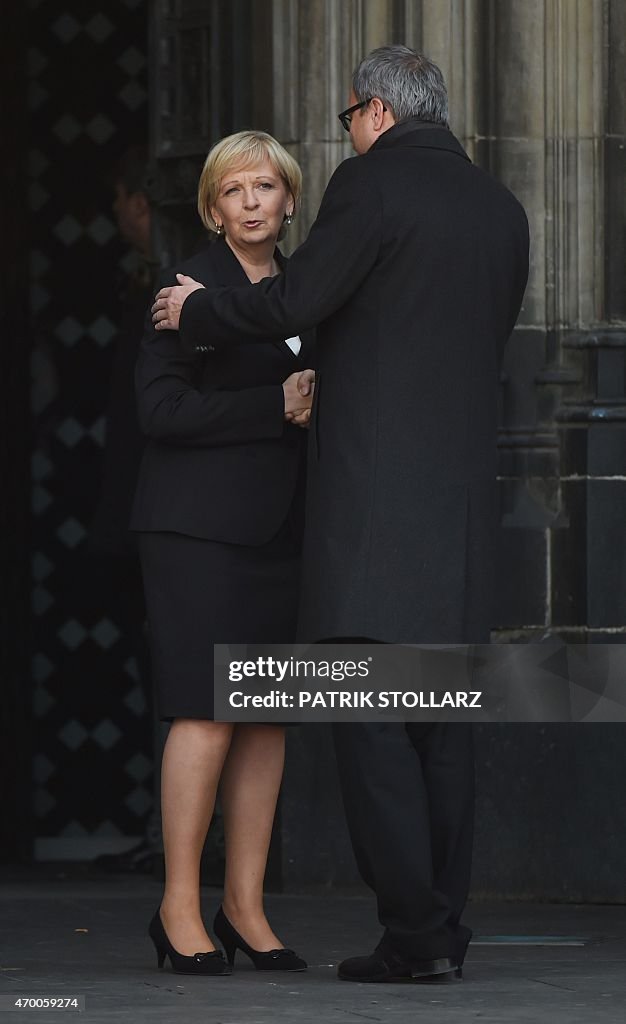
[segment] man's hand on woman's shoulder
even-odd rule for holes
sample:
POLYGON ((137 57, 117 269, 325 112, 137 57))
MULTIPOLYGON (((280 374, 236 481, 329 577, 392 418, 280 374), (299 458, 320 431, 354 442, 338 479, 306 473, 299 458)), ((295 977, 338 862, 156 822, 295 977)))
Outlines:
POLYGON ((153 324, 156 330, 178 330, 181 310, 186 298, 194 291, 205 287, 202 284, 183 274, 176 274, 179 285, 162 288, 156 295, 155 302, 151 308, 153 324))

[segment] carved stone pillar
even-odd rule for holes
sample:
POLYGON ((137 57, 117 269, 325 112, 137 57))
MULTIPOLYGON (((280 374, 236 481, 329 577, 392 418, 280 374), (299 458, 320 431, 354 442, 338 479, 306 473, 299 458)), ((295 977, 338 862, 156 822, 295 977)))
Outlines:
MULTIPOLYGON (((489 116, 488 167, 520 197, 530 216, 532 246, 531 274, 520 322, 507 350, 503 387, 502 480, 503 516, 499 627, 507 634, 555 631, 586 641, 589 626, 600 626, 599 614, 591 612, 593 590, 615 604, 616 593, 593 579, 599 568, 592 524, 604 520, 599 493, 589 481, 593 471, 587 456, 599 438, 591 424, 607 417, 599 408, 597 369, 598 332, 606 340, 609 327, 605 320, 605 268, 607 257, 605 237, 605 164, 607 55, 610 51, 609 5, 595 0, 534 0, 525 4, 490 5, 489 32, 493 100, 489 116), (592 491, 595 511, 589 516, 592 491)), ((610 347, 618 344, 612 329, 610 347)))
POLYGON ((611 2, 580 11, 577 27, 585 93, 578 84, 578 107, 569 101, 571 116, 576 116, 579 130, 577 151, 566 153, 571 196, 565 192, 561 198, 568 227, 558 247, 559 259, 554 315, 562 325, 563 362, 576 368, 577 382, 564 391, 556 415, 562 442, 561 482, 568 529, 554 538, 553 626, 571 630, 575 638, 599 642, 626 641, 626 572, 619 552, 623 549, 626 508, 626 280, 624 269, 626 226, 625 180, 626 82, 622 71, 626 14, 623 4, 611 2))
POLYGON ((453 127, 473 158, 479 136, 480 76, 482 42, 480 14, 485 0, 455 0, 449 5, 436 0, 313 0, 304 4, 296 0, 273 0, 273 131, 299 161, 305 171, 304 193, 301 213, 288 242, 292 249, 302 241, 316 215, 325 186, 338 163, 353 153, 348 137, 336 117, 347 104, 352 71, 360 59, 372 49, 395 40, 425 51, 439 63, 449 84, 453 127))
POLYGON ((420 0, 416 3, 407 0, 402 3, 396 3, 397 25, 402 42, 429 56, 441 68, 448 87, 451 129, 463 144, 472 159, 476 161, 476 144, 485 132, 481 122, 484 117, 484 98, 480 83, 484 72, 485 27, 484 14, 485 0, 453 0, 449 3, 441 3, 436 0, 420 0))
POLYGON ((301 212, 290 233, 287 247, 292 249, 303 240, 315 218, 323 192, 333 171, 344 158, 353 154, 348 136, 337 119, 337 114, 347 106, 352 70, 360 58, 371 49, 388 41, 392 25, 393 3, 389 0, 314 0, 305 4, 294 0, 273 0, 273 133, 287 146, 304 169, 304 189, 301 212))

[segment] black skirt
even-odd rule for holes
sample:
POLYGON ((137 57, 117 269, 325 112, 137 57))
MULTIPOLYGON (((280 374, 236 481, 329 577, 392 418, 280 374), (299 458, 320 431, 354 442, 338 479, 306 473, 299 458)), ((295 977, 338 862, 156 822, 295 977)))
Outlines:
POLYGON ((300 545, 288 521, 270 543, 255 547, 209 541, 171 532, 145 532, 139 534, 139 547, 144 583, 151 657, 151 669, 160 719, 169 720, 180 717, 214 719, 213 678, 213 644, 290 643, 295 639, 299 582, 300 545))

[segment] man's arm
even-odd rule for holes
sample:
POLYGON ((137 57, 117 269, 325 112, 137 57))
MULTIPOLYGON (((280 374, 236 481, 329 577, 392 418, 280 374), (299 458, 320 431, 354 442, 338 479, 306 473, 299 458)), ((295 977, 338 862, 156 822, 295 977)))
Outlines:
POLYGON ((147 318, 135 375, 138 420, 142 431, 147 437, 160 442, 195 447, 221 446, 282 437, 285 418, 305 426, 308 418, 312 395, 297 386, 303 371, 296 371, 281 384, 259 386, 235 390, 222 390, 215 388, 201 393, 196 384, 203 358, 183 352, 174 332, 157 333, 147 318))
MULTIPOLYGON (((353 158, 340 165, 333 175, 324 195, 318 216, 307 239, 292 257, 281 275, 244 288, 199 289, 187 295, 180 312, 180 340, 187 350, 196 351, 206 344, 207 333, 216 348, 228 343, 271 335, 293 336, 321 322, 343 306, 370 273, 378 256, 382 225, 381 197, 360 169, 361 158, 353 158)), ((161 305, 156 314, 166 313, 166 307, 161 305)), ((171 328, 166 315, 160 322, 171 328)), ((177 289, 165 289, 169 294, 177 289)))

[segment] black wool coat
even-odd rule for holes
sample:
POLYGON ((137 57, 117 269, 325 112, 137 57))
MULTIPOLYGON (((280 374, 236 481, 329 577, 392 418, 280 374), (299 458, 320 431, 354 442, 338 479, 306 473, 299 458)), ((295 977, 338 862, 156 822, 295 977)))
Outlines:
MULTIPOLYGON (((290 514, 297 520, 298 506, 303 503, 306 430, 285 422, 282 382, 292 373, 314 365, 314 335, 303 332, 301 349, 297 356, 288 348, 280 329, 250 342, 239 336, 239 344, 217 352, 204 342, 199 352, 184 352, 175 332, 156 332, 148 313, 135 375, 139 424, 147 440, 140 468, 131 519, 131 530, 175 532, 198 538, 241 545, 262 545, 273 538, 290 514)), ((225 285, 251 287, 246 274, 223 238, 164 274, 158 287, 176 284, 176 271, 190 275, 210 288, 225 285)), ((277 249, 276 258, 283 269, 287 262, 277 249)))
POLYGON ((503 349, 518 316, 528 275, 528 223, 522 206, 504 186, 473 165, 450 130, 412 120, 386 131, 365 155, 343 161, 331 179, 309 237, 294 255, 282 277, 249 288, 197 291, 188 297, 181 312, 180 341, 192 351, 209 337, 215 346, 232 347, 238 335, 291 334, 318 324, 318 377, 311 428, 300 633, 303 640, 352 636, 391 642, 483 642, 491 624, 492 563, 496 513, 496 450, 498 381, 503 349))

